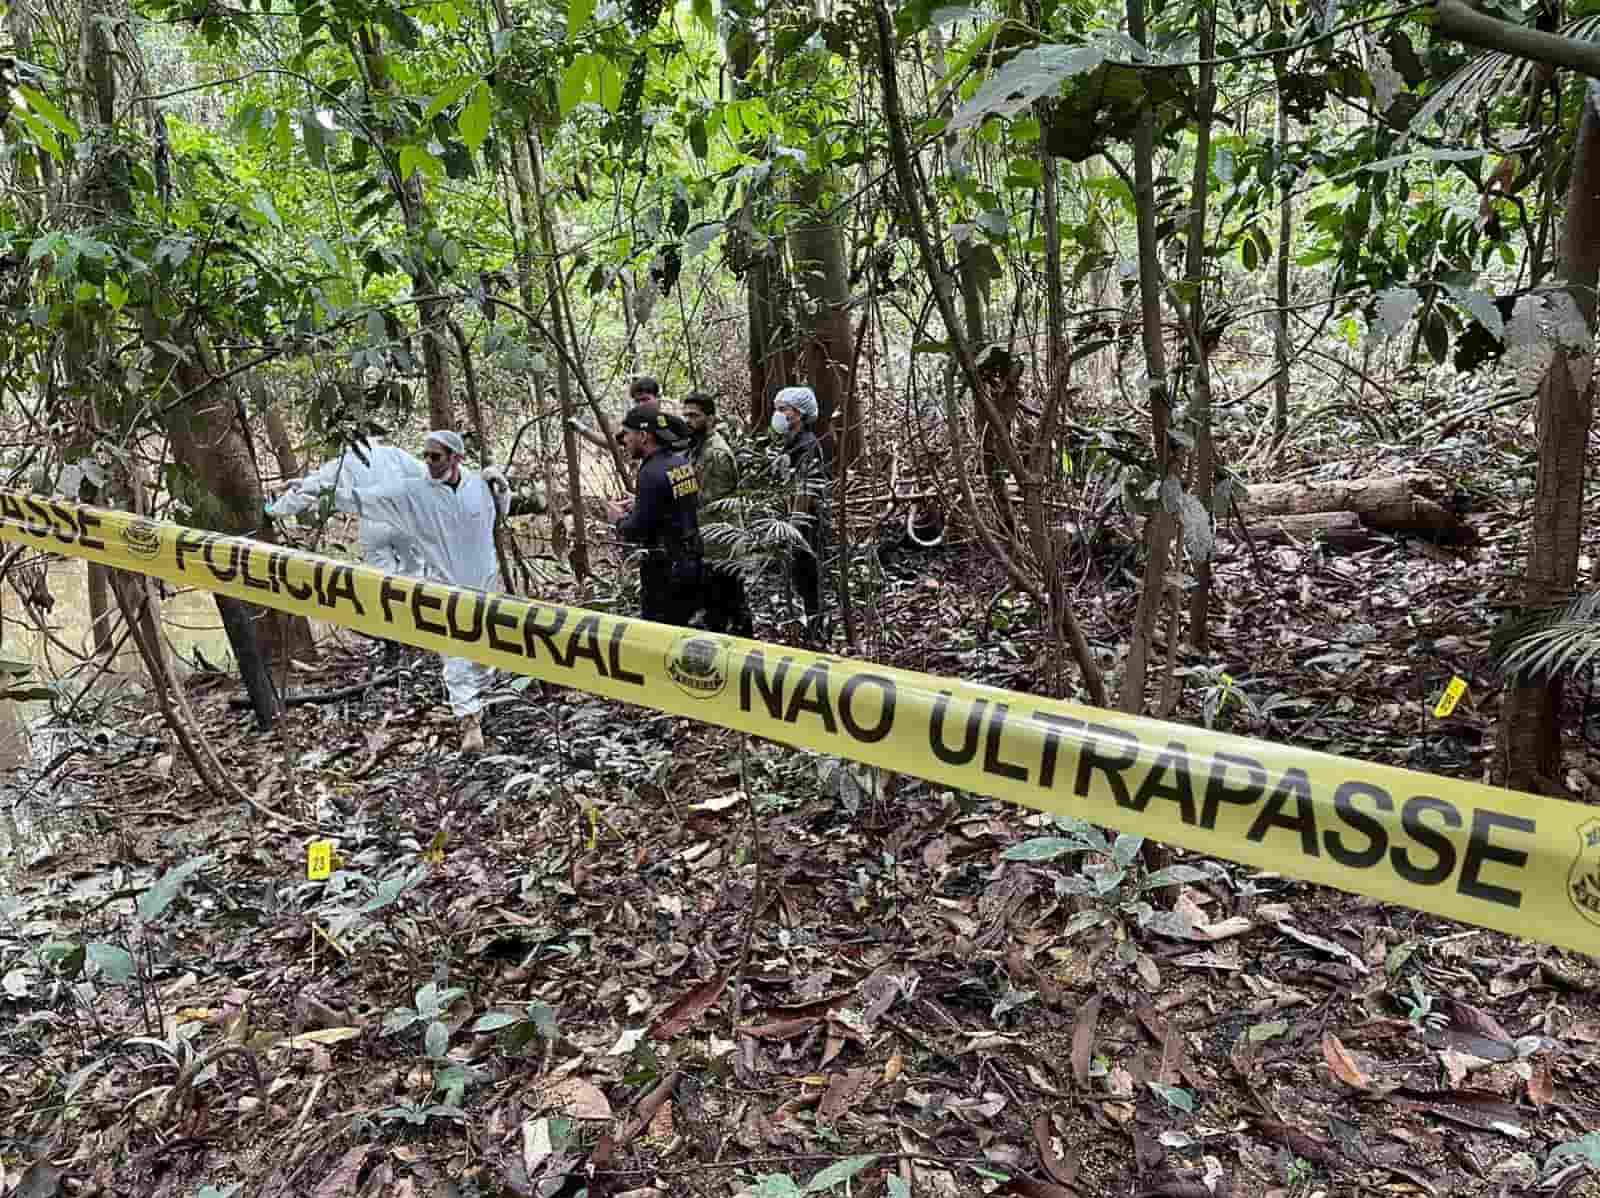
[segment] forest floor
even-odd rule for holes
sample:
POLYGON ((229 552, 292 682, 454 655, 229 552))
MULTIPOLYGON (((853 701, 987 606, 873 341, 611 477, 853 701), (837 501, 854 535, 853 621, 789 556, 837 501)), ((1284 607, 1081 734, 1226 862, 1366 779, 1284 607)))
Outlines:
MULTIPOLYGON (((277 731, 258 736, 219 680, 193 679, 193 702, 225 766, 256 801, 302 824, 289 829, 209 798, 148 711, 102 743, 61 734, 75 755, 24 781, 59 808, 45 841, 0 889, 0 1195, 274 1196, 669 1195, 1272 1195, 1600 1195, 1600 961, 1238 866, 1181 898, 1209 937, 1185 942, 1125 926, 1071 932, 1075 904, 1055 883, 1081 863, 1006 861, 1003 851, 1050 825, 1040 814, 564 690, 509 692, 486 718, 490 754, 463 760, 431 658, 417 658, 397 682, 340 703, 294 707, 277 731), (307 825, 339 842, 333 880, 306 880, 307 825)), ((1181 653, 1179 719, 1195 722, 1224 670, 1253 704, 1223 704, 1231 731, 1479 781, 1489 754, 1495 689, 1486 654, 1496 601, 1514 592, 1532 471, 1509 430, 1484 419, 1450 446, 1335 462, 1330 476, 1430 466, 1467 486, 1482 544, 1463 554, 1398 539, 1355 556, 1219 542, 1212 654, 1181 653), (1469 681, 1469 698, 1442 722, 1431 707, 1454 674, 1469 681)), ((869 653, 897 664, 1026 690, 1037 685, 1037 632, 1001 600, 1001 578, 970 545, 891 562, 869 653)), ((1080 596, 1092 641, 1110 653, 1125 642, 1135 593, 1120 563, 1080 596)), ((358 640, 328 647, 307 686, 357 681, 374 667, 358 640)), ((1600 788, 1581 738, 1574 734, 1573 797, 1600 788)))

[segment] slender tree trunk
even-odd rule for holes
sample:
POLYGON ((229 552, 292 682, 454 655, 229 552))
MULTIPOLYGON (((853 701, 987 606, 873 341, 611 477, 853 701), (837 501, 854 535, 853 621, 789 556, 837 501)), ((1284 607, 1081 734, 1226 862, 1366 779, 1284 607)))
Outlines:
POLYGON ((257 379, 253 384, 253 388, 259 388, 257 399, 262 412, 268 442, 278 466, 280 479, 286 480, 302 478, 300 463, 277 403, 266 394, 264 385, 257 379))
MULTIPOLYGON (((418 311, 431 428, 455 429, 455 420, 447 334, 448 302, 438 296, 439 289, 436 277, 427 262, 428 250, 426 237, 429 215, 421 172, 414 172, 409 178, 395 185, 411 249, 411 278, 418 311)), ((368 88, 376 95, 392 97, 394 88, 390 77, 388 55, 374 26, 362 26, 358 32, 362 63, 368 88)))
MULTIPOLYGON (((1594 358, 1591 345, 1585 353, 1558 345, 1540 388, 1537 414, 1539 454, 1523 600, 1529 608, 1565 602, 1577 587, 1585 486, 1584 465, 1592 418, 1594 358)), ((1574 150, 1557 274, 1594 335, 1596 321, 1595 289, 1600 275, 1600 84, 1588 83, 1574 150)), ((1562 681, 1554 676, 1547 683, 1520 676, 1508 683, 1501 708, 1498 745, 1505 785, 1520 790, 1564 794, 1560 729, 1562 681)))
POLYGON ((110 569, 98 563, 88 562, 86 574, 87 596, 91 622, 91 634, 94 654, 109 655, 114 647, 112 635, 113 614, 115 607, 110 590, 110 569))
MULTIPOLYGON (((560 406, 572 519, 572 539, 569 559, 575 576, 580 583, 586 582, 590 572, 587 542, 586 512, 583 503, 580 451, 575 427, 576 410, 572 394, 572 384, 565 354, 557 354, 557 393, 560 406)), ((562 284, 559 271, 557 249, 546 197, 541 145, 538 137, 529 129, 528 140, 535 206, 546 258, 547 284, 551 298, 552 334, 561 344, 577 348, 568 321, 569 314, 562 303, 562 284)))
MULTIPOLYGON (((1188 327, 1195 368, 1192 410, 1195 444, 1194 481, 1191 491, 1211 520, 1214 489, 1215 452, 1212 421, 1212 398, 1204 302, 1206 221, 1208 206, 1211 129, 1217 96, 1214 83, 1215 6, 1200 5, 1199 89, 1196 136, 1196 158, 1191 191, 1186 270, 1190 290, 1188 327)), ((1195 649, 1204 653, 1209 647, 1209 603, 1213 586, 1210 556, 1192 561, 1196 578, 1190 606, 1189 637, 1195 649)), ((1169 645, 1169 652, 1176 652, 1176 643, 1169 645)))
MULTIPOLYGON (((1292 220, 1293 181, 1284 171, 1280 176, 1279 222, 1276 265, 1276 313, 1273 322, 1275 356, 1278 369, 1274 382, 1273 441, 1275 447, 1281 444, 1287 432, 1290 388, 1291 347, 1289 338, 1290 268, 1293 225, 1292 220)), ((1280 55, 1272 59, 1275 77, 1276 125, 1275 139, 1280 169, 1288 150, 1289 124, 1286 97, 1286 68, 1280 55)), ((1272 0, 1271 9, 1274 30, 1282 30, 1284 0, 1272 0)))
MULTIPOLYGON (((1146 106, 1135 129, 1133 145, 1142 331, 1155 458, 1162 478, 1169 476, 1172 457, 1168 433, 1169 403, 1163 331, 1162 286, 1155 218, 1154 164, 1155 120, 1153 109, 1146 106)), ((1145 526, 1146 559, 1141 591, 1119 696, 1120 710, 1137 715, 1142 709, 1155 623, 1165 599, 1166 576, 1177 527, 1177 517, 1160 507, 1145 526)), ((1127 0, 1128 35, 1143 46, 1146 36, 1144 0, 1127 0)))

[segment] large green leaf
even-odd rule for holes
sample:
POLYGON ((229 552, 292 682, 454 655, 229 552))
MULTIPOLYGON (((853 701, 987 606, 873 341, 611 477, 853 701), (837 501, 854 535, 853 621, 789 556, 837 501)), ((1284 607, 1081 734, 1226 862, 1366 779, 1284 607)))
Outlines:
POLYGON ((27 107, 59 132, 76 139, 79 135, 78 127, 51 101, 35 89, 26 85, 19 85, 17 90, 26 102, 27 107))
POLYGON ((313 166, 320 169, 324 166, 327 135, 314 112, 308 111, 301 114, 302 138, 308 159, 313 166))
POLYGON ((423 114, 421 121, 426 124, 467 93, 478 81, 477 76, 468 76, 450 85, 433 97, 423 114))
POLYGON ((458 120, 458 127, 463 138, 474 151, 479 149, 487 136, 491 124, 493 112, 490 89, 480 82, 473 90, 470 98, 458 120))
POLYGON ((153 885, 139 897, 137 907, 139 915, 148 921, 158 918, 173 902, 189 877, 210 863, 212 858, 208 855, 195 858, 171 868, 153 885))
POLYGON ((569 40, 575 39, 592 18, 596 7, 596 0, 569 0, 567 35, 569 40))
POLYGON ((560 111, 564 117, 579 103, 584 99, 587 92, 591 75, 596 66, 593 55, 584 54, 576 57, 563 73, 558 95, 560 111))
POLYGON ((991 116, 1010 116, 1043 97, 1053 95, 1065 80, 1099 66, 1107 58, 1103 50, 1087 46, 1072 47, 1053 44, 1023 50, 993 73, 973 97, 956 114, 948 128, 953 131, 972 126, 991 116))

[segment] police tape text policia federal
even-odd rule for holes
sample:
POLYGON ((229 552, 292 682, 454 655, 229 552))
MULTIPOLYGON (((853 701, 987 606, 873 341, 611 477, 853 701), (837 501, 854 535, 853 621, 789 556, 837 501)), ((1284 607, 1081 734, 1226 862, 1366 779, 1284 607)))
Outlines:
POLYGON ((641 618, 660 623, 686 625, 701 605, 702 548, 697 515, 699 487, 694 467, 678 451, 689 443, 688 429, 678 417, 663 413, 655 403, 641 403, 628 410, 617 437, 632 456, 642 460, 635 498, 630 502, 608 501, 608 517, 626 542, 643 551, 640 566, 641 618))

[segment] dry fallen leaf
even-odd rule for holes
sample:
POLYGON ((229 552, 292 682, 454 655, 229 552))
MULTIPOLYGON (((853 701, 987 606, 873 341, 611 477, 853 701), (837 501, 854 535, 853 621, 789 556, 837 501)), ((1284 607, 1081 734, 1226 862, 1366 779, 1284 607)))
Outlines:
POLYGON ((541 1106, 547 1109, 554 1109, 573 1118, 588 1120, 603 1120, 612 1118, 612 1110, 606 1097, 593 1083, 578 1077, 566 1077, 543 1092, 541 1106))
POLYGON ((356 1027, 337 1027, 304 1032, 279 1042, 276 1047, 288 1048, 294 1050, 306 1050, 315 1045, 331 1045, 358 1038, 362 1035, 363 1029, 356 1027))
POLYGON ((904 1055, 897 1049, 890 1057, 884 1066, 883 1079, 885 1083, 891 1083, 899 1077, 904 1068, 904 1055))
POLYGON ((1080 1008, 1073 1030, 1071 1053, 1071 1064, 1074 1078, 1079 1086, 1087 1086, 1089 1078, 1089 1065, 1095 1041, 1096 1027, 1102 997, 1098 993, 1080 1008))
POLYGON ((646 1139, 662 1142, 670 1140, 674 1133, 673 1103, 669 1100, 660 1106, 649 1122, 646 1139))
POLYGON ((653 1024, 650 1031, 651 1037, 659 1041, 668 1041, 681 1034, 699 1020, 716 1002, 726 982, 726 974, 720 974, 688 992, 670 1006, 653 1024))
POLYGON ((1370 1088, 1371 1080, 1357 1065, 1339 1038, 1333 1032, 1324 1032, 1322 1040, 1322 1051, 1330 1070, 1339 1081, 1353 1089, 1365 1091, 1370 1088))
POLYGON ((1529 1099, 1537 1108, 1542 1108, 1554 1100, 1555 1092, 1552 1077, 1547 1063, 1541 1061, 1534 1064, 1532 1073, 1528 1080, 1527 1089, 1529 1099))

